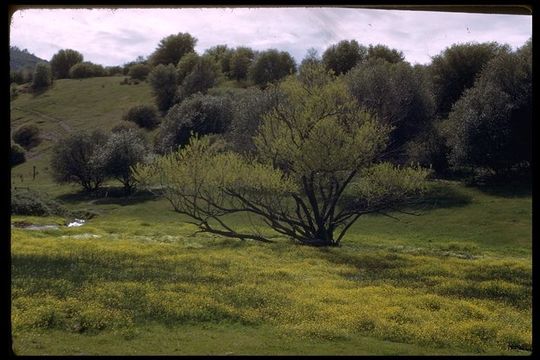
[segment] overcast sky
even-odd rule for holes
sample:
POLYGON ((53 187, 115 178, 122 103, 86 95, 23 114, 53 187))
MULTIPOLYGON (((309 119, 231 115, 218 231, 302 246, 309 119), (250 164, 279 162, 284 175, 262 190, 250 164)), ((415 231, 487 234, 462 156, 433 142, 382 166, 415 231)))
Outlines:
POLYGON ((14 13, 10 30, 10 44, 29 51, 39 57, 48 60, 60 49, 70 48, 80 51, 86 60, 105 65, 120 65, 133 60, 139 55, 146 56, 153 52, 160 40, 169 35, 186 31, 198 39, 196 51, 202 54, 206 48, 225 43, 230 47, 245 45, 257 50, 272 48, 289 51, 299 63, 308 49, 313 46, 320 54, 330 45, 342 40, 354 39, 364 45, 380 43, 403 51, 407 62, 424 64, 447 47, 455 43, 495 41, 509 44, 514 49, 522 45, 532 34, 532 15, 471 14, 435 12, 312 7, 308 8, 202 8, 180 9, 34 9, 20 10, 14 13))

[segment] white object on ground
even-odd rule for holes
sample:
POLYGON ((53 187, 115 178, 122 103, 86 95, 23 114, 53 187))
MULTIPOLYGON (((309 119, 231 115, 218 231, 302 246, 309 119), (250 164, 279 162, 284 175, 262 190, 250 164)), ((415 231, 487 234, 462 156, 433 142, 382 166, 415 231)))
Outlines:
POLYGON ((67 227, 75 227, 82 226, 85 222, 85 220, 81 219, 75 219, 74 221, 67 224, 67 227))

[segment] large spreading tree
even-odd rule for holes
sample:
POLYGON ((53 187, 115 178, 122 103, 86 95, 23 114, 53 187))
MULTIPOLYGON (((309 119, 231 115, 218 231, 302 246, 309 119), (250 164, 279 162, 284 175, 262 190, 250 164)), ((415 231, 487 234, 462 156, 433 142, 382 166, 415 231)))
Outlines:
POLYGON ((280 236, 285 236, 303 244, 318 246, 338 246, 348 231, 361 215, 398 209, 416 199, 424 188, 427 171, 417 168, 402 168, 380 161, 390 131, 361 108, 348 92, 346 84, 325 71, 321 66, 313 66, 309 84, 291 76, 278 86, 286 98, 266 114, 255 138, 256 153, 248 157, 231 151, 222 151, 211 145, 208 138, 191 138, 188 146, 158 158, 153 163, 135 166, 136 177, 149 189, 159 188, 176 212, 186 215, 203 231, 234 238, 270 241, 271 236, 259 232, 235 229, 228 221, 227 215, 239 213, 255 215, 280 236))

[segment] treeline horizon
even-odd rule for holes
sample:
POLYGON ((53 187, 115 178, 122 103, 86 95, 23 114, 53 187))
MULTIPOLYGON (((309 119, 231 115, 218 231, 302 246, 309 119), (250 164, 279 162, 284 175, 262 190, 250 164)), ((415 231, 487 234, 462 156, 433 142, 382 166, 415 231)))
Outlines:
MULTIPOLYGON (((226 45, 216 45, 199 54, 195 50, 197 39, 187 32, 164 37, 151 54, 120 66, 106 67, 86 61, 80 52, 70 49, 62 49, 53 56, 48 64, 37 64, 32 77, 32 89, 37 92, 45 91, 57 79, 121 75, 126 77, 122 84, 147 81, 152 89, 155 105, 134 107, 123 118, 134 123, 137 130, 159 128, 152 144, 142 145, 140 136, 124 137, 122 141, 158 154, 166 154, 186 145, 193 134, 213 136, 223 142, 222 147, 241 153, 250 153, 254 150, 253 138, 266 113, 270 112, 284 99, 278 85, 283 79, 294 76, 304 85, 314 81, 313 74, 324 72, 346 86, 348 92, 362 108, 373 115, 383 125, 392 128, 383 160, 400 165, 416 164, 432 169, 436 175, 465 174, 475 179, 485 177, 504 178, 530 170, 531 150, 532 90, 532 37, 514 52, 509 45, 495 42, 470 42, 451 45, 437 55, 426 65, 408 63, 401 51, 381 44, 365 46, 354 40, 343 40, 330 46, 320 55, 312 47, 299 65, 288 52, 275 49, 257 51, 245 46, 231 48, 226 45)), ((12 73, 12 82, 23 83, 27 80, 20 74, 12 73)), ((127 191, 134 185, 130 176, 122 174, 127 191)), ((95 144, 100 146, 106 142, 103 136, 88 135, 86 139, 101 139, 95 144)), ((63 174, 62 181, 73 180, 73 174, 63 174)), ((121 125, 118 130, 135 130, 132 126, 121 125)), ((89 190, 99 186, 95 185, 82 185, 89 190)), ((128 162, 127 173, 133 164, 128 162)))

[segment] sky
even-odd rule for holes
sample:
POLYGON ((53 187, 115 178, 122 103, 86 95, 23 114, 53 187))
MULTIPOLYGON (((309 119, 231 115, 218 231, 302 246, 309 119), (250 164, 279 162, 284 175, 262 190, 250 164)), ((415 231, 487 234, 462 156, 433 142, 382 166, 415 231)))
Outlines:
POLYGON ((108 66, 119 65, 135 60, 139 55, 146 57, 154 51, 162 38, 185 31, 198 39, 195 50, 200 54, 210 47, 223 43, 230 47, 248 46, 256 50, 263 50, 271 48, 289 52, 299 64, 309 48, 315 48, 320 56, 327 47, 340 41, 354 39, 364 46, 382 44, 402 51, 406 60, 413 64, 428 64, 432 58, 454 43, 495 41, 508 44, 514 49, 521 46, 532 34, 532 15, 508 15, 392 10, 358 9, 331 7, 299 7, 295 8, 247 8, 105 9, 31 9, 19 10, 13 14, 10 30, 10 45, 24 49, 47 61, 60 49, 74 49, 82 53, 85 60, 108 66))

